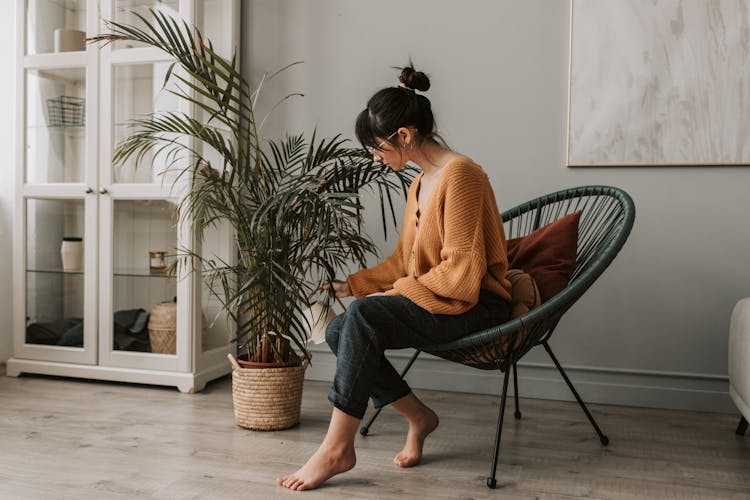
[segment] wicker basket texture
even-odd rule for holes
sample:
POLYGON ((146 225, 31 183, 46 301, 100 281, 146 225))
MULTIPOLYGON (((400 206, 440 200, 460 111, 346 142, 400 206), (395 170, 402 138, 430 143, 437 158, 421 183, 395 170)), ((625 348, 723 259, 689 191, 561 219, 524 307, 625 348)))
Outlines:
POLYGON ((298 424, 300 420, 300 409, 306 363, 298 366, 277 368, 244 368, 237 366, 235 361, 232 373, 232 387, 235 421, 239 426, 253 430, 264 431, 280 430, 289 428, 298 424))
POLYGON ((150 315, 148 324, 149 338, 151 346, 151 352, 163 354, 176 354, 176 322, 177 304, 172 301, 166 301, 156 304, 153 308, 150 315))

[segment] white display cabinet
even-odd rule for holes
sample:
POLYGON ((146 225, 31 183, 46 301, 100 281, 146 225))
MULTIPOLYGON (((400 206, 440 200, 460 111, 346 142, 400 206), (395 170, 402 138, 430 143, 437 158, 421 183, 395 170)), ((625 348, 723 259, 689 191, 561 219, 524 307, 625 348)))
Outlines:
POLYGON ((7 364, 7 374, 14 377, 24 372, 174 386, 185 392, 200 391, 207 382, 231 371, 225 355, 235 350, 231 325, 219 313, 221 308, 209 295, 198 274, 182 268, 174 277, 159 270, 183 248, 231 259, 231 233, 222 227, 214 230, 199 249, 188 218, 177 219, 175 207, 186 188, 174 183, 162 157, 145 158, 139 166, 132 164, 115 167, 111 161, 115 145, 130 132, 127 120, 158 111, 196 112, 162 87, 171 61, 158 49, 119 42, 107 45, 83 44, 83 38, 107 31, 102 18, 129 24, 141 23, 133 11, 149 17, 148 9, 157 9, 198 26, 220 52, 229 57, 239 44, 239 0, 19 0, 17 11, 19 58, 22 69, 18 76, 18 167, 14 238, 14 354, 7 364), (155 353, 147 331, 155 305, 176 300, 176 339, 173 351, 155 353))

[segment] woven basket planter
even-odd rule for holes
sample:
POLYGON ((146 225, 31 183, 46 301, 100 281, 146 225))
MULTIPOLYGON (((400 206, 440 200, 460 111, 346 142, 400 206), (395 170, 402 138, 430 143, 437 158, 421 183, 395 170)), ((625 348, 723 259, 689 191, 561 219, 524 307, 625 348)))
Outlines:
POLYGON ((167 301, 156 304, 150 313, 148 327, 151 352, 163 354, 176 354, 176 322, 177 304, 171 301, 167 301))
POLYGON ((235 420, 238 426, 257 431, 269 431, 286 429, 297 425, 300 420, 300 411, 305 369, 308 364, 305 360, 301 365, 286 367, 245 368, 240 366, 231 354, 228 356, 233 366, 232 377, 232 390, 235 420))

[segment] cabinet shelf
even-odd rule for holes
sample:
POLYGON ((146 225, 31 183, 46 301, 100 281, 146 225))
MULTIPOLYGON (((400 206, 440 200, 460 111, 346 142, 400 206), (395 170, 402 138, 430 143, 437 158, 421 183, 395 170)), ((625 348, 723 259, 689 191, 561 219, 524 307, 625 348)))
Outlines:
MULTIPOLYGON (((62 136, 72 140, 80 141, 85 139, 85 135, 86 129, 85 125, 32 125, 27 127, 29 134, 47 134, 54 135, 54 137, 60 137, 62 136)), ((32 148, 31 144, 27 144, 27 148, 32 148)))
POLYGON ((118 269, 112 274, 116 277, 123 277, 146 278, 170 279, 175 280, 176 276, 163 273, 153 273, 148 270, 140 269, 118 269))
POLYGON ((82 275, 85 273, 82 271, 73 271, 58 269, 26 269, 26 272, 31 273, 51 274, 66 275, 82 275))
MULTIPOLYGON (((177 278, 175 276, 163 273, 152 273, 148 270, 133 268, 135 269, 119 269, 114 272, 112 276, 119 277, 142 278, 147 278, 168 279, 173 280, 177 278)), ((83 275, 84 271, 73 271, 58 269, 26 269, 26 272, 47 274, 68 275, 83 275)))
POLYGON ((85 125, 49 125, 43 124, 45 125, 29 125, 28 128, 31 129, 60 129, 79 130, 83 131, 85 129, 85 125))

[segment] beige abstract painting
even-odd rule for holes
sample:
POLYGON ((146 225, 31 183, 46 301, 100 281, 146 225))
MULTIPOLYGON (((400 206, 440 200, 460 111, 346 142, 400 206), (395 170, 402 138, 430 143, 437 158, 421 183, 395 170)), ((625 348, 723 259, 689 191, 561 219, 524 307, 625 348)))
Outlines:
POLYGON ((750 165, 750 0, 572 0, 567 162, 569 166, 729 165, 750 165))

